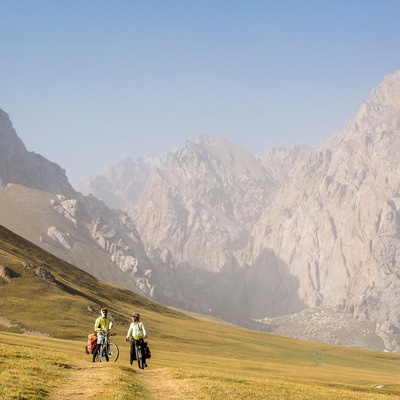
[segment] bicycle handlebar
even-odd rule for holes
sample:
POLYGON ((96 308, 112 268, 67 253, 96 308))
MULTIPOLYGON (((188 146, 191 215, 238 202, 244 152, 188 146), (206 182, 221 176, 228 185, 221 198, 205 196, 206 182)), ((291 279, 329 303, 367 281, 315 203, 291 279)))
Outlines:
POLYGON ((103 330, 101 330, 100 333, 107 336, 114 336, 118 333, 111 332, 109 331, 107 332, 103 330))

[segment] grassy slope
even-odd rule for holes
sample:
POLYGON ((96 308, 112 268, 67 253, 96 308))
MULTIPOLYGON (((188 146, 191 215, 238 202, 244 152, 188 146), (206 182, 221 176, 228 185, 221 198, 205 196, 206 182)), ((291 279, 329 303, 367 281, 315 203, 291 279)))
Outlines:
POLYGON ((103 280, 111 282, 123 287, 133 287, 127 283, 127 275, 120 270, 111 260, 109 255, 97 246, 86 230, 81 228, 59 213, 52 204, 52 200, 58 202, 57 196, 41 191, 16 184, 8 184, 5 190, 0 190, 0 220, 2 225, 62 259, 74 265, 79 265, 81 269, 103 280), (74 241, 73 252, 66 249, 54 240, 48 237, 47 232, 51 226, 55 226, 62 232, 68 232, 74 241))
POLYGON ((158 305, 131 292, 100 281, 51 255, 0 226, 0 263, 11 269, 14 278, 7 284, 0 279, 0 353, 0 398, 8 399, 17 398, 31 399, 54 398, 82 399, 98 396, 105 399, 123 399, 134 390, 139 397, 146 399, 215 399, 224 397, 230 399, 385 399, 400 396, 397 372, 400 358, 397 354, 380 353, 300 341, 247 330, 192 316, 158 305), (87 335, 91 330, 99 308, 104 305, 108 306, 115 321, 116 343, 120 346, 121 354, 117 363, 92 365, 84 350, 87 335), (149 343, 154 353, 147 370, 139 371, 128 366, 128 345, 123 341, 133 309, 141 313, 149 331, 149 343), (34 270, 23 268, 22 262, 45 267, 58 279, 56 285, 46 282, 35 276, 34 270), (51 338, 20 334, 24 331, 36 331, 48 334, 51 338), (88 312, 88 305, 96 311, 88 312), (377 385, 384 385, 384 388, 373 388, 377 385))

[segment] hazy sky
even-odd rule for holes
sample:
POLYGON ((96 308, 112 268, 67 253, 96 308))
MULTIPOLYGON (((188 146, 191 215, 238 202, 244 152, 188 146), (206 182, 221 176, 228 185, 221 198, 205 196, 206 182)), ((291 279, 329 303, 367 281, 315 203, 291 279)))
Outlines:
POLYGON ((329 136, 342 131, 372 90, 385 76, 400 69, 400 0, 168 0, 0 0, 0 107, 9 114, 15 128, 29 151, 38 153, 66 169, 70 182, 75 185, 127 156, 134 158, 152 153, 159 154, 202 135, 220 136, 254 153, 263 154, 271 148, 299 144, 317 146, 329 136))

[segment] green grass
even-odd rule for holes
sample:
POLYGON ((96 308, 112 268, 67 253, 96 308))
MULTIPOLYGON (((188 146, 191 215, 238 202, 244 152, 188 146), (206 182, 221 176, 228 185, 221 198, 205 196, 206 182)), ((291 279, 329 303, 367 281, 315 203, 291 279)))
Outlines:
POLYGON ((39 399, 78 398, 124 399, 133 396, 144 399, 328 399, 392 399, 400 396, 400 386, 398 377, 399 355, 301 341, 248 330, 167 308, 143 298, 129 291, 100 281, 0 227, 0 263, 11 269, 13 277, 9 284, 0 280, 0 384, 0 399, 39 399), (92 329, 101 306, 108 306, 115 323, 115 341, 120 347, 120 359, 114 364, 91 364, 91 357, 83 353, 87 335, 92 329), (146 370, 142 371, 129 366, 129 347, 124 339, 130 320, 129 315, 134 310, 140 312, 148 330, 149 342, 153 355, 146 370), (34 270, 25 269, 22 261, 47 268, 56 278, 56 284, 46 282, 35 276, 34 270), (46 334, 47 336, 22 335, 25 331, 46 334))

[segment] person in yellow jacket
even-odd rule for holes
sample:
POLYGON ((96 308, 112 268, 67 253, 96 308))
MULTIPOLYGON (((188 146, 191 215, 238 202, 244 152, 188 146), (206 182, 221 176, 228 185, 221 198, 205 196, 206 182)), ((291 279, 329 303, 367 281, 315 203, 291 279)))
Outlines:
MULTIPOLYGON (((94 326, 94 330, 96 331, 97 335, 97 344, 93 352, 93 358, 92 362, 95 362, 95 359, 97 354, 100 349, 101 345, 105 339, 105 333, 108 331, 109 327, 109 321, 107 317, 108 312, 108 308, 102 308, 100 312, 101 315, 96 319, 94 326)), ((108 361, 108 356, 106 353, 106 361, 108 361)))
MULTIPOLYGON (((130 356, 130 366, 136 358, 135 345, 138 344, 143 348, 145 344, 143 339, 147 339, 147 334, 145 326, 140 320, 140 313, 132 313, 132 321, 129 327, 126 337, 126 341, 131 341, 130 356)), ((144 366, 147 366, 146 362, 144 366)))

